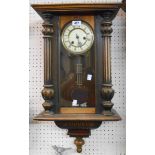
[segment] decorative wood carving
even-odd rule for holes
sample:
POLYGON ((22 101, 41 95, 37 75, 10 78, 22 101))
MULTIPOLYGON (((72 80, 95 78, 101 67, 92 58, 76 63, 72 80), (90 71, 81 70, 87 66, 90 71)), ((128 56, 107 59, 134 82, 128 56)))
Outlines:
MULTIPOLYGON (((44 21, 43 25, 44 51, 44 88, 42 91, 42 95, 45 101, 43 104, 45 111, 36 116, 33 120, 44 121, 54 121, 57 126, 63 129, 68 129, 68 135, 71 137, 76 137, 74 142, 77 147, 77 152, 82 152, 82 147, 84 143, 83 137, 89 137, 91 133, 91 129, 97 128, 101 125, 102 121, 117 121, 121 119, 117 112, 112 109, 113 105, 111 101, 114 94, 114 90, 112 89, 111 72, 111 45, 112 21, 122 4, 64 4, 60 5, 56 4, 36 4, 32 6, 43 19, 44 21), (98 32, 100 31, 96 31, 96 27, 100 26, 102 35, 103 47, 95 46, 100 43, 101 39, 100 37, 98 43, 96 39, 94 47, 98 47, 97 49, 93 48, 94 51, 99 53, 97 57, 102 51, 103 69, 103 78, 99 85, 103 84, 101 90, 101 95, 94 95, 94 98, 102 98, 103 102, 94 104, 96 100, 93 100, 93 107, 86 107, 82 108, 78 107, 61 107, 59 96, 60 89, 55 87, 60 87, 59 83, 60 81, 59 73, 60 63, 60 47, 61 45, 60 40, 61 30, 66 23, 73 20, 78 18, 87 22, 92 26, 94 33, 98 32), (98 16, 103 19, 102 24, 96 22, 96 18, 98 18, 98 16), (97 111, 101 106, 101 104, 103 109, 102 112, 97 111), (59 70, 53 74, 54 69, 59 70)), ((94 86, 97 82, 98 85, 98 81, 94 82, 94 86)), ((97 39, 97 34, 94 35, 97 39)), ((95 86, 90 89, 95 89, 95 86)), ((95 58, 97 62, 98 58, 95 58)), ((96 57, 95 53, 93 56, 96 57)), ((95 68, 96 66, 94 61, 94 63, 95 68)))
POLYGON ((81 130, 83 129, 80 130, 74 129, 73 130, 71 129, 69 130, 68 131, 68 135, 71 137, 76 137, 75 141, 74 139, 74 144, 75 144, 77 148, 77 152, 80 153, 82 152, 82 147, 85 143, 85 140, 84 142, 83 137, 89 137, 90 135, 90 129, 81 130))
POLYGON ((53 77, 52 73, 53 67, 52 63, 53 61, 53 53, 52 49, 53 43, 53 35, 52 37, 54 30, 53 31, 52 17, 54 16, 49 13, 45 13, 43 14, 44 18, 43 28, 42 32, 44 36, 43 35, 44 41, 44 89, 42 91, 42 95, 45 101, 43 104, 43 106, 46 112, 48 112, 50 111, 54 113, 52 109, 53 109, 54 105, 54 102, 53 104, 52 100, 54 97, 53 81, 53 77))
POLYGON ((83 137, 76 137, 76 138, 74 142, 74 143, 77 147, 77 152, 80 153, 82 152, 82 147, 85 143, 85 141, 81 138, 83 137))
POLYGON ((97 128, 101 125, 102 121, 55 121, 55 124, 59 127, 65 129, 93 129, 97 128))
POLYGON ((102 113, 105 115, 113 115, 113 112, 112 114, 111 110, 113 106, 113 103, 111 101, 114 95, 114 90, 112 89, 111 72, 111 36, 112 30, 113 32, 111 25, 112 27, 112 20, 115 16, 116 15, 116 11, 112 11, 106 10, 108 11, 103 11, 105 12, 101 15, 103 18, 103 20, 101 24, 101 29, 103 40, 103 55, 102 53, 103 61, 103 82, 102 86, 101 93, 103 100, 102 104, 104 109, 102 113))

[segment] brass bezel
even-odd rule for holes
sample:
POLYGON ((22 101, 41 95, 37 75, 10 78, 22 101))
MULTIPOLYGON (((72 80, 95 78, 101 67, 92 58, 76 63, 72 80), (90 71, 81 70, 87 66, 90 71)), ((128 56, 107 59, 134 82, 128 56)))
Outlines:
MULTIPOLYGON (((92 33, 93 35, 92 36, 92 40, 90 46, 86 49, 80 52, 76 52, 72 50, 71 50, 65 46, 64 41, 63 35, 65 31, 67 28, 68 27, 71 25, 72 21, 71 21, 66 24, 65 25, 62 30, 61 35, 61 41, 64 48, 69 54, 76 55, 81 55, 89 51, 93 45, 94 43, 94 36, 95 38, 93 29, 90 24, 85 21, 81 20, 82 24, 84 23, 89 29, 92 33)), ((74 28, 77 29, 82 29, 78 27, 79 28, 74 28)))

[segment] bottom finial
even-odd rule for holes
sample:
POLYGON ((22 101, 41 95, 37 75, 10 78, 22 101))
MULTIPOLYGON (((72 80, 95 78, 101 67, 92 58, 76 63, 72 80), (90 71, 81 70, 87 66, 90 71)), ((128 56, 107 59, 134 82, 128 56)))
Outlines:
POLYGON ((83 137, 76 137, 76 140, 75 138, 74 144, 75 144, 77 148, 77 152, 80 153, 82 152, 82 147, 85 143, 83 139, 81 138, 83 137))

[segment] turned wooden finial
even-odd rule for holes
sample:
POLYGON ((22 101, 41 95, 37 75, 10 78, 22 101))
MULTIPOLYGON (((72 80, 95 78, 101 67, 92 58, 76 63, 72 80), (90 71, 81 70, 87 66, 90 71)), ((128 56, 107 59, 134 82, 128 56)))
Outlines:
POLYGON ((82 147, 85 143, 83 139, 81 138, 83 137, 76 137, 76 140, 75 138, 74 144, 75 144, 77 148, 77 152, 80 153, 82 152, 82 147))

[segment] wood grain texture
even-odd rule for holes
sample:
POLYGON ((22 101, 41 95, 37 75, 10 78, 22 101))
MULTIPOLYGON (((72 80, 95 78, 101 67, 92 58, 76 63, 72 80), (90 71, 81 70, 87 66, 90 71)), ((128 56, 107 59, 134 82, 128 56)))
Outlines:
POLYGON ((83 113, 88 114, 92 113, 90 114, 95 114, 96 112, 96 108, 77 108, 79 107, 75 108, 77 107, 71 107, 73 108, 67 107, 68 108, 62 107, 64 108, 60 108, 60 113, 63 114, 82 114, 83 113))
POLYGON ((121 3, 112 3, 108 4, 107 2, 107 4, 97 3, 92 3, 88 4, 84 3, 71 3, 73 4, 69 3, 71 4, 32 4, 31 6, 37 11, 53 11, 57 12, 72 11, 72 10, 77 11, 81 11, 79 10, 86 11, 94 11, 106 9, 111 9, 118 8, 123 4, 121 3))
MULTIPOLYGON (((122 120, 117 112, 113 110, 111 112, 112 104, 109 104, 109 100, 111 100, 111 86, 110 54, 110 44, 109 33, 111 33, 111 23, 122 4, 118 4, 53 4, 37 4, 31 5, 44 20, 44 24, 43 25, 44 29, 43 31, 45 43, 44 45, 45 67, 44 69, 45 73, 45 88, 42 93, 45 100, 46 101, 44 105, 46 111, 43 112, 34 118, 34 120, 41 121, 55 121, 56 125, 61 128, 67 129, 69 130, 68 134, 72 137, 76 137, 75 143, 77 147, 77 152, 81 152, 84 144, 82 137, 88 137, 91 129, 98 128, 101 124, 102 121, 117 121, 122 120), (99 42, 95 41, 96 54, 99 50, 98 50, 99 44, 103 44, 105 48, 101 48, 104 56, 103 62, 103 66, 105 66, 105 72, 103 69, 105 80, 103 80, 104 88, 102 91, 103 100, 108 102, 103 104, 103 110, 109 112, 109 106, 110 108, 110 115, 104 115, 104 113, 96 113, 96 108, 100 109, 101 102, 97 101, 93 113, 88 113, 89 109, 86 111, 81 112, 84 108, 74 110, 72 109, 68 109, 64 112, 57 110, 60 106, 59 103, 59 89, 60 85, 58 84, 59 80, 59 71, 52 75, 52 71, 55 70, 60 69, 60 37, 61 29, 67 22, 79 17, 86 21, 90 23, 93 28, 95 27, 94 31, 98 33, 94 34, 102 36, 100 30, 96 31, 96 26, 101 23, 96 22, 98 16, 103 16, 103 31, 103 41, 99 42), (52 102, 51 106, 47 103, 51 97, 53 101, 57 100, 57 102, 52 102), (53 90, 49 89, 49 85, 53 87, 53 82, 55 85, 53 90), (61 22, 59 23, 58 19, 61 19, 61 22), (56 58, 53 56, 57 54, 56 58), (94 22, 94 16, 95 18, 95 25, 94 22), (56 22, 53 22, 55 18, 56 22), (55 64, 55 67, 51 64, 55 64), (110 26, 108 25, 110 21, 110 26), (104 85, 106 84, 110 84, 110 85, 104 85), (105 109, 108 108, 108 110, 105 109), (79 114, 76 113, 79 112, 79 114)), ((94 59, 97 61, 102 55, 98 55, 99 57, 94 59)), ((99 84, 98 78, 95 83, 99 84)), ((97 27, 100 29, 101 25, 97 27)), ((98 74, 101 76, 101 73, 98 74)), ((100 68, 97 69, 100 70, 100 68)))
POLYGON ((47 12, 52 14, 55 15, 71 15, 76 14, 78 13, 79 15, 86 14, 84 15, 93 14, 91 15, 98 13, 99 15, 102 11, 107 10, 119 10, 119 9, 122 5, 122 3, 104 4, 98 3, 92 4, 94 3, 88 4, 84 4, 80 3, 76 4, 75 3, 73 4, 33 4, 31 5, 34 10, 43 18, 43 13, 47 12))
POLYGON ((121 119, 118 113, 114 110, 112 110, 113 114, 114 115, 108 116, 107 116, 100 114, 79 114, 81 115, 73 114, 53 114, 49 112, 50 113, 43 112, 39 114, 39 115, 34 118, 34 120, 43 121, 63 121, 61 120, 66 121, 76 121, 74 120, 79 121, 117 121, 121 120, 121 119))
POLYGON ((61 30, 64 26, 64 25, 73 20, 82 20, 88 23, 90 24, 88 25, 92 25, 91 26, 94 30, 94 16, 90 16, 92 15, 88 16, 83 15, 79 16, 78 14, 73 16, 68 15, 64 16, 60 16, 60 26, 61 30))
POLYGON ((80 121, 74 120, 76 121, 55 121, 55 123, 59 128, 66 129, 81 130, 81 129, 86 130, 95 129, 99 127, 101 125, 102 121, 80 121))

